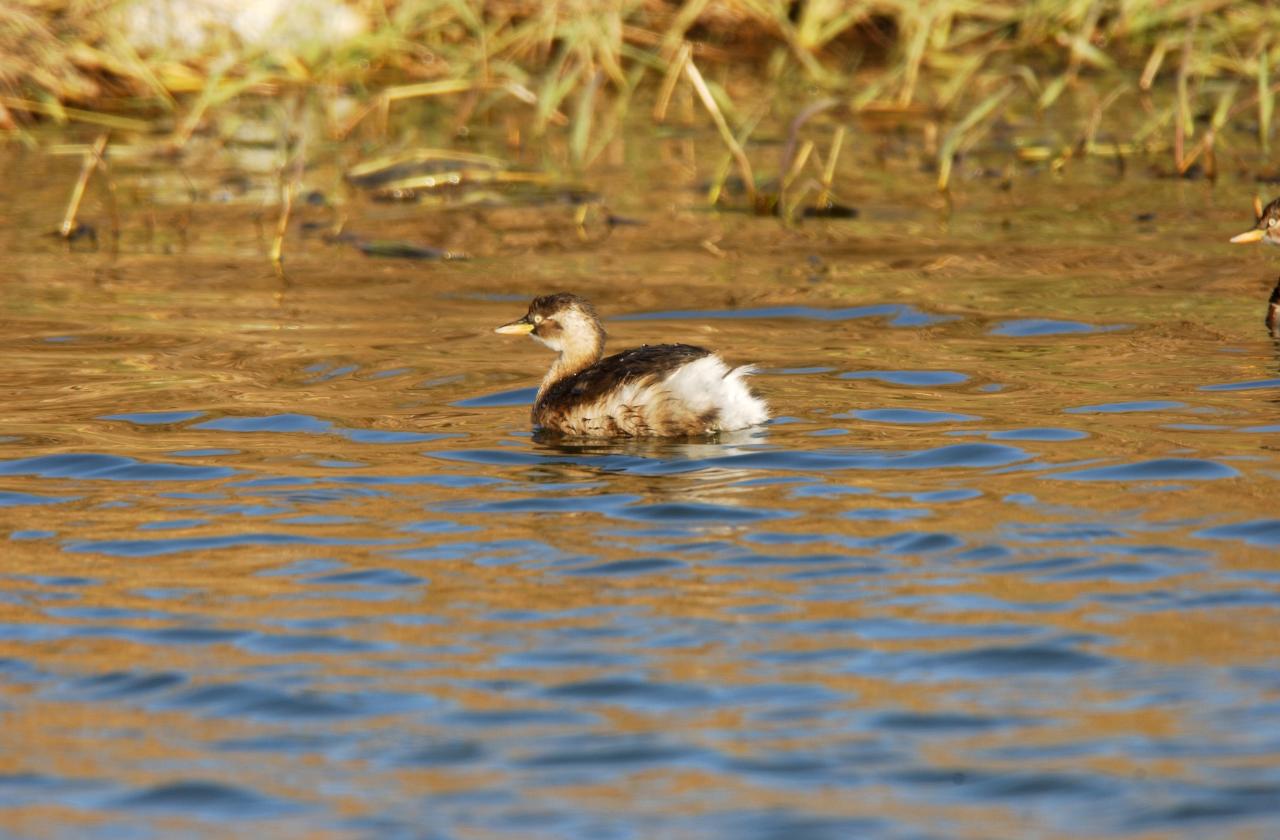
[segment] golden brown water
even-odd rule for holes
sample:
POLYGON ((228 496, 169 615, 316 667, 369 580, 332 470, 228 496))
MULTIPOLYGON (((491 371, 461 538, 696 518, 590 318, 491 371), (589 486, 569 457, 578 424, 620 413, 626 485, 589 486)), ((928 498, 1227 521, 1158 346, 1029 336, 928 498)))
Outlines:
MULTIPOLYGON (((251 201, 186 204, 124 189, 121 252, 68 252, 31 232, 54 228, 77 163, 11 150, 2 167, 14 201, 2 210, 4 410, 0 424, 0 520, 8 537, 0 611, 0 704, 4 717, 0 796, 5 834, 15 836, 534 837, 1265 837, 1280 827, 1280 520, 1275 513, 1280 355, 1260 323, 1276 262, 1224 240, 1248 225, 1252 185, 1173 182, 1082 167, 1064 181, 1029 171, 1009 190, 971 180, 949 214, 910 166, 852 172, 846 192, 862 217, 784 229, 774 220, 702 211, 678 140, 660 141, 604 181, 611 211, 645 223, 578 240, 569 208, 463 210, 432 216, 415 207, 363 205, 351 223, 364 232, 470 251, 468 262, 381 261, 315 237, 291 236, 286 277, 269 269, 251 201), (563 443, 530 437, 526 404, 550 357, 533 343, 491 334, 534 294, 571 289, 598 303, 616 349, 654 340, 698 342, 762 367, 757 386, 779 416, 769 427, 722 442, 563 443)), ((101 198, 85 211, 107 229, 101 198)))

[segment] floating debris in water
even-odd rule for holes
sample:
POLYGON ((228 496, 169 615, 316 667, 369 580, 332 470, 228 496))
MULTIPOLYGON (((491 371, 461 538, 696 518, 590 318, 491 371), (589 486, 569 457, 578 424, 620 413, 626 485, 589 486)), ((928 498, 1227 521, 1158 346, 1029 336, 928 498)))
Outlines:
POLYGON ((550 173, 513 167, 500 159, 482 155, 435 149, 420 149, 363 163, 351 169, 346 176, 349 182, 369 192, 374 201, 394 203, 445 204, 452 206, 500 206, 566 204, 573 206, 600 203, 601 196, 578 185, 561 183, 550 173))
POLYGON ((367 256, 378 257, 433 260, 438 259, 446 260, 455 258, 449 251, 428 246, 424 246, 402 241, 386 240, 370 240, 354 243, 357 248, 367 256))
POLYGON ((54 235, 62 237, 67 243, 86 242, 96 249, 98 245, 98 235, 95 227, 86 223, 78 222, 68 231, 64 234, 59 232, 54 235))
POLYGON ((367 189, 386 187, 395 182, 422 176, 438 176, 450 173, 472 173, 501 171, 506 168, 502 160, 490 156, 437 149, 417 149, 405 153, 378 158, 358 164, 346 173, 347 180, 356 186, 367 189))
POLYGON ((367 256, 374 257, 423 260, 464 260, 468 257, 464 254, 430 246, 399 240, 374 240, 364 239, 348 232, 329 237, 330 242, 350 244, 367 256))
POLYGON ((808 206, 803 208, 801 215, 806 218, 847 219, 856 219, 859 215, 859 209, 832 201, 820 206, 808 206))

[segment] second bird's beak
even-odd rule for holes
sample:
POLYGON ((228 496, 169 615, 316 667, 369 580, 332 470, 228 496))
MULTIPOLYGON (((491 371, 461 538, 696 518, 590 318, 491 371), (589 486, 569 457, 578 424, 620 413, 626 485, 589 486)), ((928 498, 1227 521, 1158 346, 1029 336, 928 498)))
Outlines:
POLYGON ((1235 236, 1229 240, 1231 243, 1242 244, 1252 243, 1260 241, 1264 238, 1266 232, 1262 229, 1256 228, 1235 236))
POLYGON ((522 318, 499 327, 495 328, 494 333, 523 335, 531 333, 534 329, 534 325, 527 315, 522 318))

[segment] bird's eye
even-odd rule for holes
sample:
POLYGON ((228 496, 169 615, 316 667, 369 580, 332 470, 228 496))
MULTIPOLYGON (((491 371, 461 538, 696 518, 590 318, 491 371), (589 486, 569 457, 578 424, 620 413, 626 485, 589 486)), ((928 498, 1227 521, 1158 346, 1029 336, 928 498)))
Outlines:
POLYGON ((1274 227, 1280 222, 1280 218, 1273 217, 1268 220, 1268 227, 1274 227))
MULTIPOLYGON (((544 319, 542 315, 536 314, 533 317, 533 323, 537 324, 541 323, 544 319)), ((1273 222, 1274 225, 1274 219, 1273 222)))

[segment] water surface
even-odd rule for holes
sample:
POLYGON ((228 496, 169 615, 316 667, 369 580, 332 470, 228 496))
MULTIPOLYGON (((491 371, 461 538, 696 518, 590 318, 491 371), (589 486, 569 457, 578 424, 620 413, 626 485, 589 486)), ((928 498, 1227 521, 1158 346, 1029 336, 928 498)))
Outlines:
MULTIPOLYGON (((1031 172, 1011 193, 973 181, 949 215, 920 176, 864 171, 849 189, 868 197, 856 222, 809 222, 789 232, 775 220, 707 213, 660 157, 614 174, 615 211, 643 220, 600 241, 577 239, 569 218, 457 212, 448 223, 470 261, 379 260, 299 234, 282 278, 269 269, 245 211, 196 207, 185 245, 165 204, 149 241, 137 215, 127 216, 120 252, 65 252, 29 230, 54 225, 75 167, 11 151, 7 173, 31 172, 30 203, 7 211, 0 333, 6 408, 0 420, 0 522, 7 545, 0 596, 0 707, 5 715, 0 812, 14 837, 211 836, 701 838, 1268 836, 1280 826, 1280 516, 1275 512, 1280 355, 1260 326, 1271 267, 1261 253, 1228 250, 1253 189, 1078 174, 1067 186, 1031 172), (549 356, 532 342, 491 334, 534 294, 566 289, 596 300, 616 348, 661 340, 700 343, 762 368, 755 382, 778 416, 769 426, 716 441, 564 442, 530 434, 526 406, 549 356), (1161 213, 1140 232, 1133 219, 1152 204, 1161 213)), ((365 207, 367 225, 411 232, 421 209, 365 207)))

